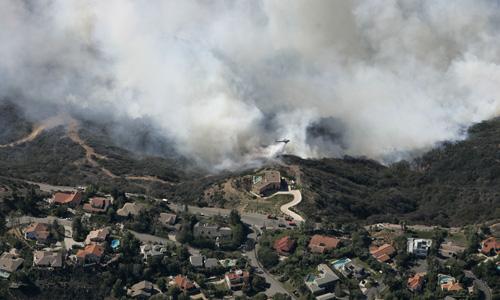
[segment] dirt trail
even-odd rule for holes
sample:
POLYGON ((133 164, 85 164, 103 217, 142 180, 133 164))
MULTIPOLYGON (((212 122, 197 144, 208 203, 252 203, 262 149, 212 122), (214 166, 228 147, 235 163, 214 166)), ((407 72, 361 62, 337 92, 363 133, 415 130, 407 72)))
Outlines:
POLYGON ((109 170, 100 165, 94 158, 101 159, 108 159, 106 156, 96 153, 94 149, 82 140, 78 133, 78 124, 74 119, 69 125, 67 134, 70 139, 74 142, 80 145, 85 151, 85 155, 87 162, 91 164, 92 166, 101 170, 105 175, 109 177, 114 178, 119 177, 114 174, 109 170))
POLYGON ((67 116, 63 114, 59 114, 55 116, 47 119, 38 124, 35 125, 31 133, 24 137, 16 141, 6 144, 0 145, 0 148, 4 148, 13 147, 35 140, 44 130, 47 130, 63 124, 66 122, 67 116))
POLYGON ((127 175, 125 178, 128 180, 138 180, 147 181, 158 182, 166 184, 172 184, 172 183, 153 176, 145 175, 147 176, 141 176, 127 175))

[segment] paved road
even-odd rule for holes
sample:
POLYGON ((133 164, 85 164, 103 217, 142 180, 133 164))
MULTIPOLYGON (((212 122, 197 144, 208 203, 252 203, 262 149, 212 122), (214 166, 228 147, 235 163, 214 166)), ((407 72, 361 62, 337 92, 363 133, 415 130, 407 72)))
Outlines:
MULTIPOLYGON (((255 213, 243 213, 241 216, 242 221, 247 224, 251 226, 256 226, 259 228, 265 227, 268 228, 278 228, 280 224, 286 224, 286 222, 282 217, 276 220, 267 218, 267 215, 255 213)), ((188 212, 195 214, 200 214, 206 216, 215 216, 219 215, 224 217, 229 216, 231 209, 218 208, 206 207, 188 206, 188 212)), ((173 211, 180 211, 184 210, 184 204, 168 204, 169 208, 173 211)))
POLYGON ((473 272, 466 270, 464 270, 464 273, 466 277, 474 279, 473 280, 474 284, 477 288, 477 289, 482 291, 485 296, 484 300, 492 300, 492 292, 490 288, 487 284, 487 283, 482 280, 481 280, 474 275, 473 272))
POLYGON ((23 216, 19 217, 16 217, 12 219, 8 218, 7 219, 7 227, 10 227, 18 225, 24 225, 29 224, 35 222, 43 223, 47 223, 50 224, 54 222, 54 220, 57 220, 59 224, 66 227, 67 226, 71 227, 72 225, 72 221, 52 216, 50 216, 43 218, 39 218, 28 216, 23 216))
MULTIPOLYGON (((270 297, 278 293, 286 294, 291 295, 292 299, 296 299, 295 296, 290 293, 285 289, 283 287, 279 281, 275 279, 272 275, 265 270, 258 260, 257 257, 258 244, 256 242, 255 247, 252 251, 247 251, 245 254, 247 257, 251 266, 253 267, 260 273, 259 276, 262 276, 270 286, 265 292, 266 295, 270 297)), ((248 238, 253 240, 258 241, 256 233, 252 233, 248 235, 248 238)))

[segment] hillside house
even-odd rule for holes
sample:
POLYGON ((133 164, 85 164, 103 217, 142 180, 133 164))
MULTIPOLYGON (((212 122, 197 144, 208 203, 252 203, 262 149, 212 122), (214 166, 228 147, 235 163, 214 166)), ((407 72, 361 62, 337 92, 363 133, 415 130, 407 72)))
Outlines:
POLYGON ((254 176, 253 179, 252 192, 259 195, 275 191, 279 191, 281 186, 281 179, 280 172, 276 171, 264 171, 262 175, 254 176))
POLYGON ((148 244, 141 245, 140 248, 140 252, 143 256, 143 258, 145 261, 150 257, 163 256, 168 253, 168 248, 163 245, 146 243, 148 244))
POLYGON ((123 205, 123 207, 117 210, 117 215, 121 216, 122 217, 134 216, 139 215, 139 214, 143 208, 143 205, 136 203, 132 203, 128 202, 123 205))
POLYGON ((340 240, 336 238, 316 234, 316 235, 312 236, 308 246, 311 252, 315 253, 319 253, 321 254, 325 252, 330 250, 335 249, 339 246, 340 242, 340 240))
POLYGON ((453 277, 449 275, 442 274, 438 274, 438 284, 443 291, 456 292, 462 290, 463 288, 459 282, 457 282, 456 278, 453 277))
POLYGON ((249 272, 241 270, 237 270, 225 274, 225 281, 229 289, 234 290, 238 290, 242 288, 245 283, 248 283, 250 276, 249 272))
POLYGON ((497 241, 495 237, 489 237, 481 242, 481 247, 480 249, 481 253, 482 253, 486 255, 496 255, 500 253, 500 243, 498 242, 497 241))
POLYGON ((94 243, 101 243, 105 242, 107 237, 109 234, 109 229, 107 228, 101 228, 103 229, 99 229, 91 231, 90 231, 86 238, 85 243, 87 245, 94 243))
POLYGON ((335 295, 333 293, 336 282, 339 281, 339 277, 325 264, 321 264, 317 266, 318 274, 310 274, 305 277, 304 282, 307 287, 311 292, 317 299, 336 299, 329 296, 335 295))
POLYGON ((111 200, 106 198, 100 197, 92 197, 89 201, 89 203, 85 203, 83 206, 83 210, 90 213, 105 213, 111 203, 111 200))
POLYGON ((61 251, 50 250, 46 251, 47 250, 44 250, 40 251, 34 251, 33 258, 33 266, 42 267, 54 268, 58 268, 62 267, 63 263, 63 255, 61 251))
POLYGON ((203 238, 211 240, 222 241, 227 241, 231 239, 232 235, 232 231, 230 227, 220 226, 216 224, 212 224, 201 222, 199 222, 194 225, 193 230, 193 234, 195 238, 203 238))
POLYGON ((9 278, 11 273, 14 273, 23 263, 24 261, 25 260, 11 253, 5 252, 0 256, 0 277, 5 278, 9 278))
POLYGON ((105 250, 103 249, 105 248, 100 245, 95 244, 92 244, 88 245, 83 249, 78 250, 76 257, 78 263, 83 265, 84 264, 88 264, 99 263, 103 255, 105 250))
POLYGON ((54 193, 53 197, 51 200, 52 203, 59 205, 66 205, 75 206, 79 205, 83 197, 83 195, 81 191, 76 191, 74 192, 58 192, 54 193))
POLYGON ((171 283, 171 284, 176 286, 184 293, 189 294, 187 295, 192 295, 198 292, 199 292, 200 289, 198 285, 190 280, 185 276, 181 275, 176 275, 171 283))
POLYGON ((289 236, 285 236, 275 241, 273 247, 277 252, 279 255, 286 256, 290 255, 294 251, 296 244, 295 240, 291 239, 289 236))
POLYGON ((390 261, 392 256, 393 256, 396 251, 392 245, 388 244, 384 244, 380 246, 374 246, 370 247, 370 254, 376 259, 380 262, 383 263, 390 261))
POLYGON ((24 231, 24 233, 25 239, 30 240, 34 240, 38 242, 39 243, 47 243, 48 240, 50 235, 50 228, 48 224, 42 223, 31 223, 24 231))
POLYGON ((432 240, 428 239, 411 238, 407 238, 407 252, 411 254, 413 254, 418 257, 425 258, 427 255, 430 248, 432 244, 432 240))
POLYGON ((127 296, 128 296, 135 299, 148 299, 153 295, 158 293, 158 291, 151 282, 145 280, 132 285, 127 291, 127 296))
POLYGON ((407 287, 410 291, 415 292, 421 291, 424 283, 425 276, 425 273, 418 273, 413 276, 408 278, 407 283, 407 287))
POLYGON ((176 214, 170 213, 160 213, 158 220, 163 226, 171 226, 175 224, 177 219, 177 218, 176 214))

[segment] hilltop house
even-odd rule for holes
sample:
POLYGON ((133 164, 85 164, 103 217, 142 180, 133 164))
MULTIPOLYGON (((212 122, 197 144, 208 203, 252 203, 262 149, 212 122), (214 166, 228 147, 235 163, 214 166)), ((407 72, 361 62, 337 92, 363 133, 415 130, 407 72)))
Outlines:
POLYGON ((340 240, 336 238, 315 234, 311 239, 308 246, 311 252, 315 253, 319 253, 321 254, 327 251, 334 249, 336 249, 340 243, 340 240))
POLYGON ((106 212, 108 208, 111 203, 111 200, 106 198, 100 197, 92 197, 89 202, 90 203, 85 203, 83 206, 83 210, 90 213, 102 213, 106 212))
POLYGON ((362 279, 368 276, 364 268, 355 263, 348 258, 342 258, 332 262, 332 267, 343 274, 346 277, 353 277, 360 281, 362 279))
POLYGON ((225 274, 225 281, 229 289, 233 290, 237 290, 242 288, 244 284, 248 282, 250 276, 249 272, 241 270, 237 270, 225 274))
POLYGON ((90 231, 86 238, 85 243, 87 245, 94 243, 100 243, 104 242, 109 234, 109 229, 107 228, 101 228, 103 229, 99 229, 91 231, 90 231))
POLYGON ((426 257, 430 248, 432 244, 432 240, 428 239, 408 238, 407 241, 407 251, 408 253, 416 255, 418 257, 422 257, 422 258, 426 257))
POLYGON ((58 192, 54 193, 53 197, 51 200, 52 203, 59 205, 68 205, 75 206, 79 205, 83 197, 82 192, 80 191, 76 191, 74 192, 58 192))
POLYGON ((486 255, 495 255, 500 253, 500 243, 497 242, 495 237, 489 237, 481 242, 481 250, 480 248, 481 253, 485 254, 486 255))
POLYGON ((50 235, 49 226, 48 224, 42 223, 31 223, 24 231, 25 239, 30 240, 34 240, 38 242, 39 243, 46 243, 48 240, 50 235))
POLYGON ((317 299, 336 299, 333 293, 335 285, 339 278, 326 264, 321 264, 317 266, 318 274, 308 274, 304 280, 306 286, 317 299))
POLYGON ((265 171, 262 176, 254 176, 253 179, 252 192, 259 195, 272 191, 278 191, 281 186, 281 179, 280 172, 276 171, 265 171))
POLYGON ((104 253, 104 248, 100 245, 95 244, 92 244, 88 245, 83 249, 78 250, 76 257, 78 263, 83 265, 84 264, 88 264, 99 263, 104 253))
POLYGON ((376 246, 370 247, 370 254, 381 263, 387 262, 391 259, 392 255, 396 252, 393 246, 389 244, 384 244, 379 247, 376 246))
POLYGON ((61 251, 49 250, 47 251, 44 250, 40 251, 34 251, 33 257, 33 266, 43 267, 56 268, 62 267, 63 263, 63 256, 61 251))
POLYGON ((287 256, 291 254, 294 251, 296 244, 295 240, 291 239, 289 236, 285 236, 275 241, 273 247, 280 255, 287 256))
POLYGON ((9 278, 11 273, 13 273, 23 264, 24 260, 24 259, 20 258, 13 254, 12 253, 4 252, 0 257, 0 277, 5 278, 9 278))

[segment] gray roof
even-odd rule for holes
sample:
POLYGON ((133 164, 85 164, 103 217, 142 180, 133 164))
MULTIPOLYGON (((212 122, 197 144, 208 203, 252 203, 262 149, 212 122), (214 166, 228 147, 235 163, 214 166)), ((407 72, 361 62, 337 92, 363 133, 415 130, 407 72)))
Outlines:
POLYGON ((213 268, 218 266, 218 260, 214 258, 207 258, 205 261, 205 268, 213 268))
POLYGON ((55 267, 62 267, 62 254, 61 252, 53 251, 35 251, 34 254, 34 264, 38 266, 55 267))
POLYGON ((21 265, 24 261, 25 260, 21 258, 17 258, 12 254, 5 252, 0 257, 0 270, 5 271, 11 273, 17 270, 21 265))
POLYGON ((196 267, 203 267, 203 263, 204 257, 199 255, 192 255, 194 256, 190 256, 189 261, 190 259, 190 264, 196 267))

